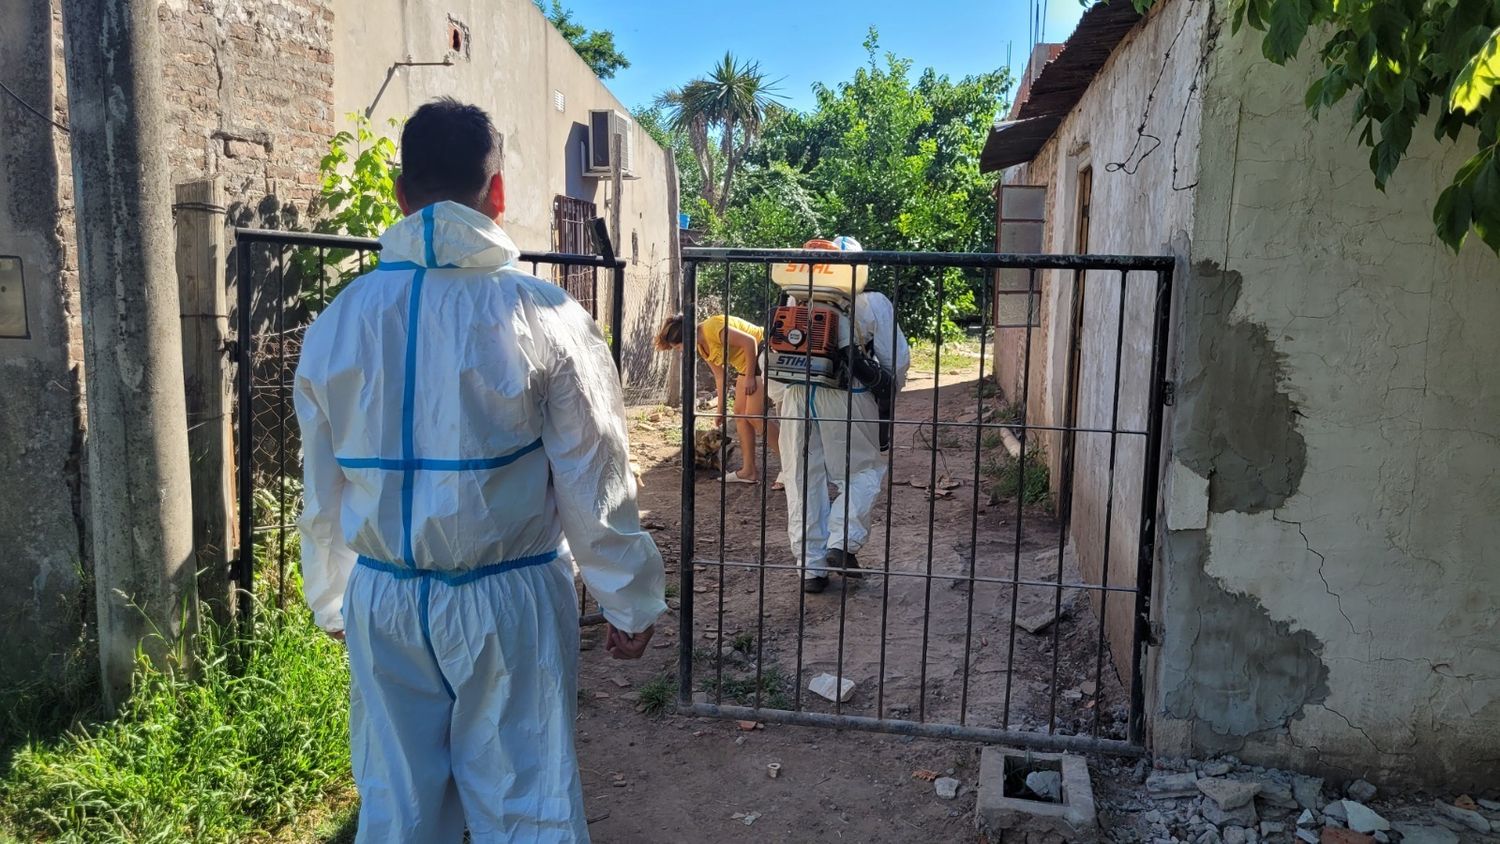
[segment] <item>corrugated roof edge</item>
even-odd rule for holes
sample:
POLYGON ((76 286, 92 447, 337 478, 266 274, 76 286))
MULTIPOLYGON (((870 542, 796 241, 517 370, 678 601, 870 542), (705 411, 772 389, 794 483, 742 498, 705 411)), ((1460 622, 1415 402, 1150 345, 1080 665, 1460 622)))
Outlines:
POLYGON ((1097 74, 1124 38, 1143 19, 1130 0, 1108 0, 1088 8, 1056 57, 1045 65, 1030 85, 1027 97, 1016 114, 1016 120, 997 124, 990 131, 980 158, 981 172, 990 172, 1032 160, 1050 138, 1065 117, 1077 104, 1097 74))

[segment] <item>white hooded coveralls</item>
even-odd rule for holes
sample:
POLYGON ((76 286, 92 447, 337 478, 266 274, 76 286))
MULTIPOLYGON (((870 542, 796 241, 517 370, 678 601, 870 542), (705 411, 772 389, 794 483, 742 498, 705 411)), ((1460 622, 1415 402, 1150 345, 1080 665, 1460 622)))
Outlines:
MULTIPOLYGON (((857 555, 869 537, 873 509, 884 483, 888 461, 879 448, 878 411, 874 397, 858 382, 848 391, 816 385, 770 382, 769 395, 782 415, 779 442, 788 507, 788 538, 805 578, 827 576, 826 556, 830 550, 841 549, 857 555), (828 483, 833 482, 838 494, 830 502, 828 483)), ((876 359, 894 373, 897 392, 903 387, 910 362, 909 345, 896 323, 893 304, 883 294, 871 291, 857 295, 853 307, 854 341, 860 345, 873 342, 876 359)))
POLYGON ((358 842, 458 842, 466 826, 475 842, 571 842, 588 840, 574 741, 579 630, 571 558, 608 621, 624 632, 641 632, 665 610, 663 565, 652 538, 640 529, 619 382, 605 342, 590 316, 559 288, 513 268, 520 251, 494 222, 467 207, 447 202, 425 208, 385 232, 379 267, 352 282, 308 328, 296 377, 295 402, 303 439, 305 507, 301 522, 305 595, 320 628, 345 632, 352 678, 350 721, 354 776, 362 799, 358 842))

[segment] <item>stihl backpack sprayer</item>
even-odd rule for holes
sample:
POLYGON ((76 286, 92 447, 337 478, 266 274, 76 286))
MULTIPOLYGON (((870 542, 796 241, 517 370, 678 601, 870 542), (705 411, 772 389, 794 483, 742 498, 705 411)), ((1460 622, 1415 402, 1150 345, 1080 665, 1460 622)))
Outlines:
MULTIPOLYGON (((862 265, 781 263, 772 266, 771 277, 791 301, 775 308, 771 316, 767 344, 767 378, 790 385, 813 384, 847 391, 855 381, 869 389, 877 404, 880 420, 880 449, 889 449, 895 381, 893 373, 879 362, 873 351, 873 338, 860 338, 852 315, 855 298, 863 291, 868 279, 868 268, 862 265)), ((817 238, 804 244, 804 249, 840 250, 840 244, 817 238)), ((852 238, 839 238, 857 248, 852 238)))

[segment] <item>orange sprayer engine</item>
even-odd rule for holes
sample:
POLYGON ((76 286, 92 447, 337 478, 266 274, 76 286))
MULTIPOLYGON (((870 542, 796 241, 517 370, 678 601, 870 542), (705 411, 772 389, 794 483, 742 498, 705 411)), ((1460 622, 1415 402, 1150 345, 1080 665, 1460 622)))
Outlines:
POLYGON ((812 303, 780 306, 774 312, 768 337, 767 374, 771 379, 792 384, 812 383, 832 387, 840 387, 837 364, 840 347, 841 312, 835 307, 817 301, 812 303))

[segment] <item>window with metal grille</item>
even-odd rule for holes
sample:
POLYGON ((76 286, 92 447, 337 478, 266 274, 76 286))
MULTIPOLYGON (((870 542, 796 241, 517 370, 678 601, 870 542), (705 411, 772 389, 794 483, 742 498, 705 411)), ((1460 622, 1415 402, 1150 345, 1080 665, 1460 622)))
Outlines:
MULTIPOLYGON (((596 254, 590 223, 598 215, 595 203, 571 197, 558 195, 554 201, 555 251, 567 254, 596 254)), ((554 282, 562 287, 594 317, 598 318, 597 273, 594 267, 554 265, 554 282)))

